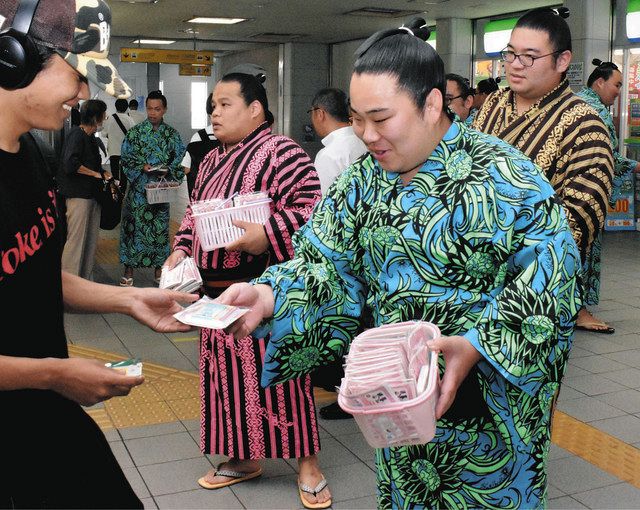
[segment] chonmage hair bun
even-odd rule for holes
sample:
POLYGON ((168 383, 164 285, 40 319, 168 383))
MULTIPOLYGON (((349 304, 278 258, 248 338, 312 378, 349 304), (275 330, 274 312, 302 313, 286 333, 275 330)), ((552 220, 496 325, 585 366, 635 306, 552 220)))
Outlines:
POLYGON ((558 7, 560 8, 553 9, 561 18, 566 19, 570 16, 570 12, 568 8, 566 7, 558 7))
POLYGON ((381 40, 394 35, 403 34, 414 36, 426 42, 431 32, 423 18, 415 17, 406 24, 398 28, 378 31, 372 35, 359 46, 355 52, 356 59, 361 57, 376 43, 381 40))
POLYGON ((601 65, 603 63, 600 59, 596 58, 595 57, 592 61, 592 64, 597 67, 601 65))

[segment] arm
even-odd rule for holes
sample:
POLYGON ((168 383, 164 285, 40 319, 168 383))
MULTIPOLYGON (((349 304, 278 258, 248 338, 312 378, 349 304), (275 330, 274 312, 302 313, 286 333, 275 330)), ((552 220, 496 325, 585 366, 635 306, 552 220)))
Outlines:
POLYGON ((275 189, 271 194, 274 202, 275 211, 264 226, 264 230, 269 243, 270 262, 275 263, 287 260, 293 256, 293 249, 292 238, 294 233, 308 220, 315 205, 321 197, 320 184, 317 174, 310 160, 304 150, 292 142, 278 146, 273 163, 277 169, 277 175, 274 183, 275 189))
POLYGON ((123 288, 95 283, 62 271, 63 295, 65 310, 70 312, 115 313, 123 313, 132 317, 156 331, 165 333, 190 330, 190 328, 174 319, 172 315, 183 309, 179 303, 190 303, 195 301, 198 297, 194 295, 154 288, 123 288))
POLYGON ((603 227, 609 198, 611 194, 614 166, 609 133, 605 125, 596 113, 581 116, 574 124, 567 127, 559 149, 561 156, 557 164, 557 171, 561 176, 561 187, 557 191, 562 200, 570 227, 583 259, 589 251, 591 244, 603 227))

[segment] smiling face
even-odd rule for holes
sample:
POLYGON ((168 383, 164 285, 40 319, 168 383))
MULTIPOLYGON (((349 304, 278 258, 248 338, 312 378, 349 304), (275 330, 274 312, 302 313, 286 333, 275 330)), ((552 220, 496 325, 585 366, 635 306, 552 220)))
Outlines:
POLYGON ((621 72, 617 70, 614 70, 608 80, 604 80, 604 78, 600 78, 593 83, 592 88, 598 95, 605 106, 611 106, 619 95, 622 87, 622 76, 621 72))
POLYGON ((222 82, 217 83, 214 89, 212 99, 213 110, 211 117, 214 135, 223 143, 229 146, 233 146, 237 144, 264 122, 264 111, 259 101, 254 101, 248 105, 241 93, 241 84, 235 81, 222 82))
POLYGON ((434 127, 442 120, 442 93, 435 89, 430 92, 423 109, 419 110, 412 97, 398 86, 397 77, 387 74, 375 74, 363 73, 352 75, 350 87, 350 100, 354 132, 366 145, 369 151, 385 171, 401 173, 408 179, 414 175, 429 156, 441 138, 441 133, 434 127))
POLYGON ((555 88, 561 82, 563 73, 567 70, 571 57, 570 51, 552 54, 555 50, 546 32, 527 28, 516 28, 512 32, 507 49, 519 55, 529 55, 533 57, 543 57, 535 59, 532 66, 524 67, 517 57, 512 63, 505 62, 506 75, 510 88, 518 95, 530 101, 535 101, 541 98, 555 88))
POLYGON ((44 67, 27 87, 14 92, 17 107, 12 122, 19 123, 24 121, 25 131, 33 128, 45 130, 56 130, 61 129, 66 118, 70 116, 71 109, 81 100, 89 99, 89 86, 85 78, 81 75, 58 55, 54 55, 47 62, 44 67))

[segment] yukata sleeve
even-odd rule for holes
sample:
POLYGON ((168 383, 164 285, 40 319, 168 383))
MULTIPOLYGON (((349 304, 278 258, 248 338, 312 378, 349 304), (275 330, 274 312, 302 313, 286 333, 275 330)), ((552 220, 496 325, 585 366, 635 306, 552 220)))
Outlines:
POLYGON ((619 151, 615 150, 614 149, 615 171, 615 177, 619 178, 623 178, 632 173, 634 170, 638 162, 632 159, 622 156, 619 151))
MULTIPOLYGON (((514 216, 512 252, 506 263, 504 284, 494 298, 487 303, 474 327, 463 334, 474 346, 491 366, 512 384, 530 395, 536 395, 547 383, 557 383, 561 380, 571 344, 575 319, 581 305, 578 278, 581 266, 579 254, 562 209, 548 186, 548 192, 546 197, 539 193, 531 193, 516 210, 510 212, 514 216)), ((481 361, 479 368, 485 372, 490 367, 481 361)))
POLYGON ((346 353, 351 340, 361 328, 361 316, 365 301, 365 286, 361 268, 363 257, 362 249, 357 240, 358 229, 356 215, 362 197, 354 185, 348 185, 350 172, 344 172, 329 194, 316 208, 309 222, 298 231, 294 239, 296 257, 290 261, 268 268, 265 273, 253 282, 270 285, 274 291, 275 304, 273 320, 259 333, 254 331, 254 336, 272 331, 265 355, 261 382, 264 387, 302 376, 341 357, 346 353))
POLYGON ((292 239, 293 235, 309 218, 314 207, 321 196, 319 179, 311 161, 303 149, 291 141, 276 146, 271 163, 274 169, 275 175, 273 182, 274 189, 271 194, 274 204, 274 212, 265 225, 265 230, 269 243, 269 253, 271 263, 278 263, 290 259, 293 255, 293 248, 292 239))
POLYGON ((173 250, 181 250, 185 252, 187 256, 193 256, 192 246, 193 244, 194 230, 194 218, 193 220, 191 205, 189 204, 186 209, 185 214, 182 220, 181 224, 174 237, 173 250))
POLYGON ((166 179, 181 181, 184 177, 184 170, 181 163, 185 155, 186 149, 185 145, 184 145, 178 132, 173 130, 168 141, 169 158, 171 158, 168 164, 169 171, 166 179))
POLYGON ((125 174, 129 182, 136 183, 144 173, 143 168, 147 161, 142 147, 139 141, 139 135, 138 130, 131 129, 127 133, 123 141, 121 148, 121 155, 120 166, 125 174))
POLYGON ((605 125, 598 115, 594 113, 580 116, 565 130, 560 149, 562 156, 558 162, 558 169, 566 176, 558 192, 563 202, 571 230, 584 261, 592 243, 604 226, 608 203, 611 193, 614 170, 613 155, 609 133, 605 125))

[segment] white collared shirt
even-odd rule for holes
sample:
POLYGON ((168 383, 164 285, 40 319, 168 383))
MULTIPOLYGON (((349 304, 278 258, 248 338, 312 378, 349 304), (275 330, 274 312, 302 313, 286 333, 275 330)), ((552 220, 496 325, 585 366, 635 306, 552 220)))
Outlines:
POLYGON ((340 173, 345 169, 359 157, 367 151, 365 144, 355 135, 351 126, 347 126, 335 130, 322 139, 323 148, 317 153, 314 164, 320 179, 322 193, 325 194, 330 186, 340 173))

